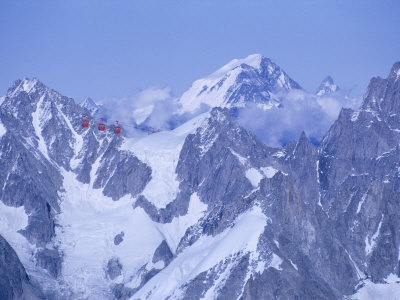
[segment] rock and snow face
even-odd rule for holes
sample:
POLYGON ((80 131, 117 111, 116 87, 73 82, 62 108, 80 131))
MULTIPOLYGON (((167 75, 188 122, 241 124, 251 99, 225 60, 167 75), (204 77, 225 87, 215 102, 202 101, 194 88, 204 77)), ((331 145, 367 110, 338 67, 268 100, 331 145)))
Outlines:
POLYGON ((316 93, 317 96, 325 96, 336 92, 340 90, 338 84, 337 86, 331 76, 327 76, 321 83, 316 93))
POLYGON ((87 111, 90 115, 94 116, 96 113, 101 107, 101 106, 96 104, 90 97, 87 97, 81 104, 80 102, 81 107, 87 111))
MULTIPOLYGON (((81 127, 81 118, 85 110, 71 99, 57 93, 36 80, 17 81, 0 103, 0 169, 0 237, 0 265, 9 258, 9 282, 0 281, 0 291, 17 297, 48 299, 246 299, 337 299, 344 297, 363 299, 397 292, 399 268, 399 220, 400 122, 397 118, 400 100, 399 64, 394 65, 388 79, 372 79, 360 111, 344 109, 319 146, 314 146, 303 133, 297 142, 288 143, 284 148, 271 148, 263 144, 251 133, 237 125, 227 109, 216 108, 189 121, 172 131, 159 132, 138 140, 116 135, 110 130, 100 133, 89 115, 90 128, 81 127)), ((243 60, 235 60, 214 74, 215 84, 208 86, 207 91, 212 94, 219 78, 235 79, 239 91, 249 91, 246 85, 255 87, 246 97, 255 101, 265 87, 252 79, 261 77, 270 79, 270 88, 300 88, 288 79, 279 79, 283 73, 268 60, 258 56, 251 56, 243 60)), ((220 105, 229 108, 242 105, 233 91, 220 105)), ((272 99, 268 96, 259 101, 266 103, 272 99)))
POLYGON ((244 107, 248 102, 257 104, 263 109, 267 109, 280 104, 273 94, 282 91, 287 91, 293 89, 301 89, 300 85, 292 79, 278 66, 268 58, 264 57, 259 54, 255 54, 242 59, 235 59, 230 62, 212 74, 193 83, 190 89, 183 94, 177 102, 182 106, 179 113, 190 112, 194 112, 202 106, 230 108, 235 107, 244 107))
POLYGON ((398 104, 400 100, 399 92, 400 84, 394 75, 400 64, 396 63, 393 67, 387 79, 373 78, 369 85, 361 107, 358 111, 343 109, 338 119, 324 138, 319 150, 319 165, 318 174, 320 182, 321 202, 324 210, 336 224, 338 234, 343 240, 350 255, 362 274, 371 278, 374 283, 383 282, 388 275, 398 273, 399 249, 398 235, 399 205, 400 194, 397 187, 399 183, 399 151, 398 147, 400 138, 398 128, 400 124, 397 116, 400 112, 398 104))

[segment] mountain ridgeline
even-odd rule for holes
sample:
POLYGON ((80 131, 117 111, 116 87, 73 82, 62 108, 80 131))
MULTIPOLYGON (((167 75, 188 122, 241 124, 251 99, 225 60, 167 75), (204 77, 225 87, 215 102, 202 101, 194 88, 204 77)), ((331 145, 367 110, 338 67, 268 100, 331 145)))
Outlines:
POLYGON ((245 62, 233 61, 233 71, 220 70, 215 73, 213 82, 198 82, 179 100, 189 104, 189 95, 209 94, 203 100, 210 104, 221 86, 228 92, 223 103, 217 102, 210 111, 197 116, 172 131, 161 131, 138 139, 116 134, 109 128, 104 132, 99 131, 90 113, 95 104, 88 99, 82 107, 36 80, 18 80, 0 100, 0 267, 0 297, 7 299, 318 299, 357 299, 357 293, 365 287, 399 280, 400 220, 400 63, 394 64, 387 79, 372 78, 359 110, 344 108, 317 148, 304 134, 284 147, 268 147, 251 132, 239 126, 229 113, 233 103, 257 102, 269 106, 277 89, 300 89, 299 85, 270 60, 252 56, 245 62), (90 126, 85 129, 81 123, 83 114, 88 114, 90 126), (240 98, 233 96, 240 89, 240 98))

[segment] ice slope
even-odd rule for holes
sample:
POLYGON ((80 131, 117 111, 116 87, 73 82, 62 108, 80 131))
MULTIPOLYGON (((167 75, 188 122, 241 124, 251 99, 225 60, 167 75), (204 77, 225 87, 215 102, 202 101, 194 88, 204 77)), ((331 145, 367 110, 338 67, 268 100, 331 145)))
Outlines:
POLYGON ((127 150, 132 152, 143 162, 149 165, 152 170, 152 178, 145 188, 142 194, 158 208, 163 208, 169 203, 175 199, 179 187, 179 183, 176 179, 176 175, 175 171, 179 158, 180 151, 187 135, 194 132, 209 115, 208 113, 204 113, 189 121, 177 128, 171 131, 163 131, 152 134, 140 139, 126 138, 121 146, 121 150, 127 150))
POLYGON ((240 252, 244 253, 256 251, 259 237, 266 225, 267 218, 258 206, 252 209, 239 216, 234 225, 216 236, 203 236, 197 241, 178 255, 169 265, 155 276, 142 288, 137 293, 130 298, 133 299, 166 299, 169 295, 173 299, 179 299, 182 291, 182 285, 188 282, 199 274, 210 269, 225 260, 240 252))

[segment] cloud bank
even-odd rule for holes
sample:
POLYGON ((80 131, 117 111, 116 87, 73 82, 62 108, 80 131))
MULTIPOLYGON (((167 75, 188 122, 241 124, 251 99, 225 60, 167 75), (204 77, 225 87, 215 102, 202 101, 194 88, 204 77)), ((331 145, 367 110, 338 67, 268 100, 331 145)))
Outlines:
POLYGON ((117 99, 105 99, 98 103, 101 107, 95 115, 96 119, 103 118, 109 125, 118 120, 127 136, 139 136, 144 134, 151 127, 154 131, 165 130, 170 130, 201 113, 210 110, 209 106, 203 105, 193 113, 177 114, 178 109, 180 105, 177 100, 173 95, 170 87, 152 87, 135 93, 131 96, 117 99))
MULTIPOLYGON (((241 126, 254 133, 261 141, 270 146, 282 146, 290 141, 298 139, 303 130, 314 144, 318 144, 336 119, 342 107, 357 109, 360 105, 361 99, 347 97, 339 93, 320 97, 302 90, 292 90, 287 93, 277 95, 281 103, 280 106, 265 111, 255 104, 248 103, 246 107, 238 110, 235 118, 241 126)), ((137 137, 145 134, 150 126, 155 130, 170 130, 201 113, 207 111, 211 108, 206 105, 201 106, 197 111, 180 115, 176 113, 180 109, 176 97, 174 97, 169 87, 153 87, 138 92, 131 96, 120 99, 108 99, 101 102, 102 108, 96 113, 96 118, 104 117, 108 124, 112 124, 116 119, 120 122, 123 129, 127 135, 137 137)))
POLYGON ((311 140, 315 144, 319 143, 332 124, 337 118, 342 107, 347 107, 357 109, 360 104, 360 99, 352 99, 340 94, 331 95, 323 97, 319 97, 301 90, 293 90, 288 93, 279 96, 282 104, 278 107, 265 111, 254 105, 249 104, 246 108, 239 110, 237 119, 240 125, 254 133, 260 139, 266 144, 270 146, 281 146, 292 140, 297 140, 303 130, 311 140))
POLYGON ((170 117, 171 113, 168 108, 173 106, 174 100, 170 87, 151 87, 137 92, 130 96, 116 99, 104 99, 98 103, 101 107, 98 111, 95 116, 97 118, 103 117, 109 125, 118 120, 125 132, 130 136, 134 136, 143 133, 142 123, 146 122, 152 115, 156 115, 160 116, 152 122, 152 125, 160 126, 160 129, 165 129, 165 123, 170 117), (163 115, 155 113, 160 110, 163 111, 163 115))

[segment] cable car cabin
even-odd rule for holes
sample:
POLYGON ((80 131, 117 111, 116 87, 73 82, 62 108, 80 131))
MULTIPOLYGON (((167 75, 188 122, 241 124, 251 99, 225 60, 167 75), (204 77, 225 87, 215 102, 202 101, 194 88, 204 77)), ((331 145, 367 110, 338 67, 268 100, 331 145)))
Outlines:
POLYGON ((120 134, 121 130, 121 127, 119 126, 114 126, 114 131, 116 134, 120 134))
POLYGON ((89 120, 87 119, 87 115, 85 114, 83 119, 82 122, 82 126, 86 128, 89 127, 89 120))
POLYGON ((98 129, 101 131, 105 131, 106 127, 105 124, 101 123, 98 124, 98 129))
POLYGON ((113 127, 115 134, 120 134, 121 132, 121 126, 120 128, 119 123, 120 122, 116 121, 116 125, 113 127))
POLYGON ((106 127, 104 123, 103 124, 103 120, 101 117, 101 121, 98 125, 98 129, 101 131, 105 131, 106 127))
POLYGON ((82 121, 82 126, 86 128, 89 127, 89 121, 85 119, 83 120, 82 121))

